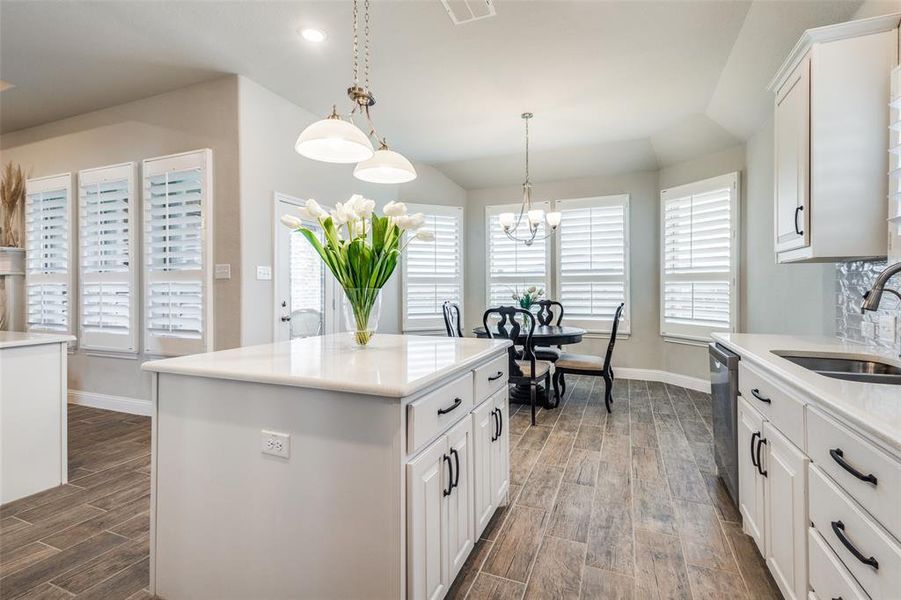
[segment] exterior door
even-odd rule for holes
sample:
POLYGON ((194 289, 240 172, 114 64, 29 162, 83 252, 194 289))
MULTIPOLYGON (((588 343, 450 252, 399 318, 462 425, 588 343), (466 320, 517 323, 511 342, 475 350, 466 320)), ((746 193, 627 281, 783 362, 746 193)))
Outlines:
MULTIPOLYGON (((764 478, 759 472, 756 462, 757 447, 763 434, 763 418, 741 398, 738 398, 738 419, 739 504, 745 532, 754 539, 762 555, 766 557, 766 548, 764 542, 764 521, 765 499, 764 478)), ((766 459, 761 449, 761 461, 766 459)), ((766 469, 765 462, 762 468, 766 469)))
POLYGON ((444 597, 447 587, 447 563, 443 541, 447 522, 447 503, 444 493, 451 484, 447 450, 447 438, 442 436, 416 458, 407 465, 407 596, 413 600, 430 600, 444 597))
POLYGON ((777 93, 775 112, 775 251, 779 252, 809 246, 810 227, 809 184, 810 129, 809 125, 810 105, 810 57, 803 60, 777 93))
MULTIPOLYGON (((281 194, 276 194, 274 217, 275 221, 276 241, 274 261, 274 284, 276 305, 274 312, 274 341, 282 341, 294 338, 315 336, 336 331, 335 284, 333 278, 314 249, 302 234, 291 230, 281 224, 279 220, 283 214, 297 215, 297 208, 303 203, 298 199, 281 194)), ((305 226, 316 232, 322 233, 317 223, 305 222, 305 226)))
POLYGON ((492 477, 492 471, 495 460, 495 448, 496 444, 493 440, 496 429, 495 403, 493 399, 489 399, 472 412, 474 445, 473 452, 473 483, 475 514, 475 533, 476 538, 482 533, 490 520, 496 507, 496 490, 493 486, 492 477))

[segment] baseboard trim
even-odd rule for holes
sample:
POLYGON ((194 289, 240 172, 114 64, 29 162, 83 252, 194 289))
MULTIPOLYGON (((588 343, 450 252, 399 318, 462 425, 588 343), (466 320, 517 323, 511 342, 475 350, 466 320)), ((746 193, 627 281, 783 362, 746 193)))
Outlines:
POLYGON ((614 373, 617 378, 624 379, 632 379, 652 381, 670 384, 706 393, 710 393, 710 382, 703 379, 675 373, 659 370, 634 368, 620 367, 618 368, 614 367, 614 373))
POLYGON ((74 404, 132 414, 146 416, 151 416, 152 412, 152 402, 148 400, 90 392, 78 390, 68 390, 68 402, 74 404))

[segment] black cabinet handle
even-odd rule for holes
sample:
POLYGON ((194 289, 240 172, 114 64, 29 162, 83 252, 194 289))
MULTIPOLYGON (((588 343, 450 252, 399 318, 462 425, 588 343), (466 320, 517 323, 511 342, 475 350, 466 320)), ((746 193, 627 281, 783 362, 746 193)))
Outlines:
POLYGON ((752 395, 757 399, 762 402, 769 404, 771 403, 771 399, 761 395, 759 391, 760 390, 756 388, 751 390, 752 395))
POLYGON ((499 435, 499 425, 498 414, 497 409, 492 409, 491 413, 494 423, 494 431, 491 437, 490 441, 494 442, 498 439, 499 435))
POLYGON ((451 453, 453 454, 455 461, 456 474, 452 484, 451 489, 458 487, 459 482, 460 470, 460 465, 459 454, 456 448, 451 448, 451 453))
POLYGON ((450 406, 446 408, 438 409, 437 413, 439 416, 450 413, 462 404, 462 398, 455 398, 454 403, 450 406))
POLYGON ((767 440, 761 437, 758 442, 757 447, 756 454, 758 471, 762 476, 767 477, 767 471, 763 470, 762 466, 761 457, 761 449, 762 445, 767 444, 767 440))
POLYGON ((500 439, 503 431, 503 414, 501 409, 497 407, 498 423, 498 429, 497 438, 500 439))
POLYGON ((837 463, 844 469, 855 477, 876 486, 878 481, 876 476, 872 474, 864 474, 845 461, 843 451, 839 448, 829 449, 829 453, 833 460, 837 463))
POLYGON ((798 217, 800 213, 804 208, 803 206, 797 206, 794 215, 794 221, 795 233, 798 235, 803 235, 803 230, 799 227, 798 217))
POLYGON ((759 465, 755 459, 755 443, 756 439, 760 437, 760 432, 754 432, 751 437, 750 444, 750 454, 752 465, 759 470, 759 465))
POLYGON ((502 377, 503 375, 503 371, 498 371, 496 375, 488 377, 488 381, 494 381, 502 377))
POLYGON ((453 486, 453 471, 452 464, 451 460, 449 456, 445 454, 442 458, 443 461, 447 463, 448 471, 448 485, 447 489, 443 490, 443 496, 449 496, 452 490, 453 486))
POLYGON ((835 535, 844 546, 861 562, 868 565, 877 570, 879 567, 878 561, 872 556, 868 557, 864 556, 853 544, 847 537, 845 533, 845 527, 842 521, 832 521, 831 524, 832 529, 835 535))

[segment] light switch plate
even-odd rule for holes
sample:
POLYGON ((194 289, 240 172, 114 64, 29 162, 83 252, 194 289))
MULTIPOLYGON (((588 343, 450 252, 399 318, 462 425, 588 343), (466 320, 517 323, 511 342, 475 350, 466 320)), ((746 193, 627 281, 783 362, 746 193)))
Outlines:
POLYGON ((231 278, 230 264, 216 264, 214 271, 214 278, 226 280, 231 278))
POLYGON ((861 336, 866 340, 870 340, 875 338, 876 332, 876 325, 874 322, 867 320, 861 322, 861 336))
POLYGON ((256 271, 257 280, 272 280, 272 272, 270 266, 257 266, 256 271))
POLYGON ((889 314, 887 315, 880 315, 878 323, 878 335, 881 340, 891 342, 895 342, 896 322, 896 316, 889 314))
POLYGON ((288 434, 265 430, 261 430, 261 449, 262 453, 286 459, 290 457, 290 435, 288 434))

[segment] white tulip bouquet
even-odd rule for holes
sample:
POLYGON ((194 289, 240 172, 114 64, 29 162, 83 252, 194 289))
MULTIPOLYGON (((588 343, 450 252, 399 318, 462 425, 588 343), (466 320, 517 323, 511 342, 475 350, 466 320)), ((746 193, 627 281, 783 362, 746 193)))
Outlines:
POLYGON ((423 228, 425 216, 420 213, 408 215, 406 205, 401 202, 389 202, 383 209, 384 216, 380 217, 375 214, 375 201, 354 194, 346 203, 337 203, 331 213, 325 210, 312 198, 299 210, 301 218, 290 215, 281 216, 281 221, 284 225, 304 235, 343 288, 353 315, 355 340, 361 345, 366 345, 373 336, 375 327, 371 322, 372 311, 377 302, 380 291, 393 273, 401 254, 412 240, 433 241, 435 234, 423 228), (304 226, 302 219, 320 224, 324 238, 321 242, 316 232, 304 226))

